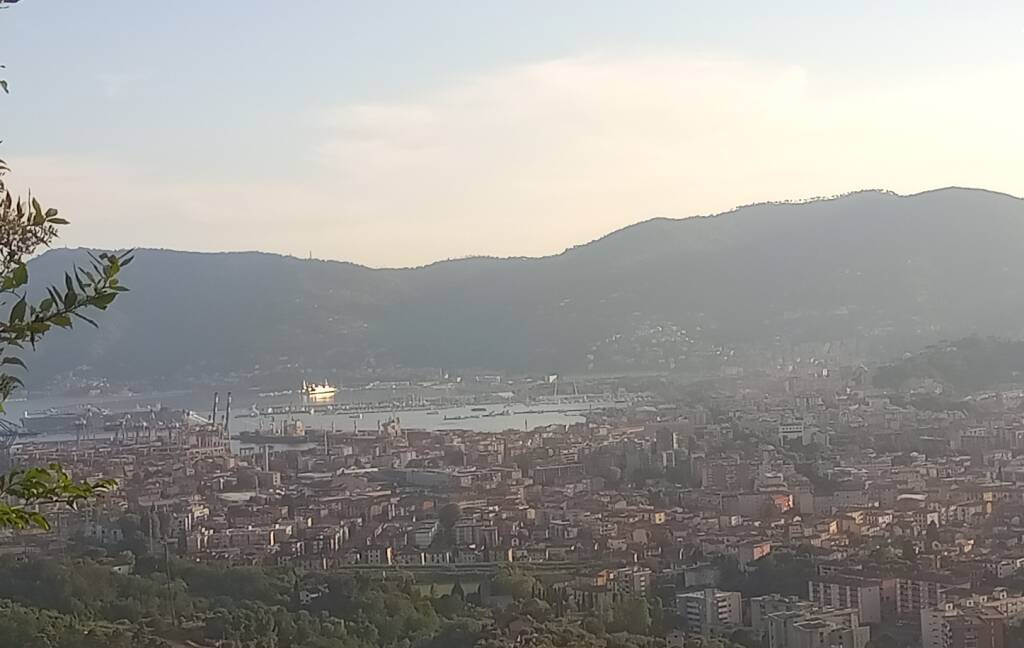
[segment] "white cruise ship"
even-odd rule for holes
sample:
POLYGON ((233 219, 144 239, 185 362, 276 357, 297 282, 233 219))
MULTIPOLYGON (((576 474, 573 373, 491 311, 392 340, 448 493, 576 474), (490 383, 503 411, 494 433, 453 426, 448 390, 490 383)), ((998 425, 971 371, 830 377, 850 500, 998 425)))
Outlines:
POLYGON ((337 388, 331 385, 326 380, 323 384, 307 383, 304 380, 303 385, 303 390, 306 395, 312 398, 324 398, 332 396, 337 393, 337 388))

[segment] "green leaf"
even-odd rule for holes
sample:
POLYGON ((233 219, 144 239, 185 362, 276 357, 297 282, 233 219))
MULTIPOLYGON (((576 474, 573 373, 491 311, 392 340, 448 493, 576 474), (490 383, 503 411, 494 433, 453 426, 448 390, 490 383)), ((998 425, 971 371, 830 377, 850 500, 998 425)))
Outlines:
POLYGON ((31 522, 43 530, 46 531, 50 530, 50 525, 47 519, 41 514, 37 512, 32 512, 28 514, 28 516, 31 522))
POLYGON ((72 315, 86 322, 94 327, 98 328, 98 325, 96 321, 92 319, 77 312, 73 312, 72 315))
POLYGON ((32 222, 34 226, 44 225, 46 217, 37 199, 33 197, 31 200, 31 211, 33 215, 32 222))
POLYGON ((8 291, 15 289, 26 284, 28 280, 28 272, 26 264, 19 264, 13 268, 10 273, 3 278, 2 285, 2 289, 8 291))
POLYGON ((17 265, 12 273, 15 281, 15 287, 19 287, 26 284, 28 281, 28 269, 26 264, 17 265))
POLYGON ((9 318, 11 322, 20 323, 24 321, 27 308, 27 301, 23 298, 16 302, 11 310, 9 318))

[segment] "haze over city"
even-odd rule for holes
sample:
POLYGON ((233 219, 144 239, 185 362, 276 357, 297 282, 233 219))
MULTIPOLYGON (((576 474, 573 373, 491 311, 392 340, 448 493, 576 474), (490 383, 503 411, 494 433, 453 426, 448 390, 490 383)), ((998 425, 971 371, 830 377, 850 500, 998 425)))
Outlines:
POLYGON ((1018 3, 960 4, 921 2, 836 5, 652 2, 643 13, 613 1, 561 6, 545 3, 436 3, 268 2, 164 3, 51 1, 13 4, 0 23, 12 94, 3 101, 5 154, 19 163, 12 184, 46 194, 73 222, 60 241, 67 246, 158 247, 191 250, 259 250, 385 266, 407 266, 467 255, 550 255, 641 220, 713 213, 756 202, 807 198, 873 188, 912 193, 954 184, 1024 194, 1021 178, 1024 10, 1018 3))
POLYGON ((0 0, 0 648, 1024 648, 1024 78, 1024 3, 901 2, 472 2, 0 0))

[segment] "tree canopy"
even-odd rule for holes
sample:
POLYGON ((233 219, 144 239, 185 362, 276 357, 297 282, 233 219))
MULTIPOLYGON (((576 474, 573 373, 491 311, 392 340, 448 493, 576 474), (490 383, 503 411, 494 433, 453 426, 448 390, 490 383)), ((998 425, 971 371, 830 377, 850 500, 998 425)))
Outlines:
MULTIPOLYGON (((120 272, 132 259, 131 252, 90 254, 90 262, 83 266, 74 266, 64 273, 63 284, 29 288, 28 259, 58 238, 58 227, 69 224, 54 207, 45 208, 32 195, 22 198, 9 189, 5 179, 11 168, 0 158, 0 413, 11 394, 24 383, 17 372, 27 370, 26 354, 34 349, 45 335, 56 328, 71 329, 76 320, 97 326, 91 311, 105 311, 118 295, 128 290, 120 282, 120 272)), ((74 481, 58 464, 47 467, 32 467, 0 476, 0 527, 25 528, 32 525, 48 530, 49 523, 37 506, 48 504, 61 504, 73 507, 114 487, 114 481, 74 481)), ((0 82, 0 91, 8 92, 7 82, 0 82)))
POLYGON ((607 624, 593 613, 583 624, 567 620, 550 601, 529 596, 502 607, 485 608, 472 593, 463 598, 447 594, 435 597, 416 584, 410 575, 399 573, 386 579, 360 574, 303 572, 282 568, 238 568, 140 556, 131 575, 115 574, 108 565, 85 560, 17 560, 0 557, 0 639, 29 648, 61 648, 102 646, 116 648, 165 648, 192 642, 240 648, 510 648, 528 636, 532 645, 554 648, 664 648, 652 621, 647 601, 627 598, 610 610, 607 624))

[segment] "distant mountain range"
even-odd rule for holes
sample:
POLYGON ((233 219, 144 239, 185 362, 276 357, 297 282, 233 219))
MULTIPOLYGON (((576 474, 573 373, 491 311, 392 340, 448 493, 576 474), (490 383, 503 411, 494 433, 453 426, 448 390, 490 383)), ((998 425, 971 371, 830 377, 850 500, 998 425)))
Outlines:
MULTIPOLYGON (((1024 200, 981 190, 951 188, 906 196, 872 190, 808 203, 755 205, 711 217, 648 220, 547 258, 469 258, 408 269, 373 269, 343 262, 307 260, 262 253, 200 253, 141 249, 123 279, 133 289, 103 315, 101 329, 55 334, 31 360, 33 384, 70 370, 122 380, 161 378, 172 381, 285 365, 324 370, 376 366, 437 367, 549 372, 704 368, 743 355, 774 354, 803 342, 829 350, 837 344, 879 357, 971 333, 1019 337, 1024 329, 1024 200)), ((32 281, 55 280, 85 252, 57 248, 30 262, 32 281)))

